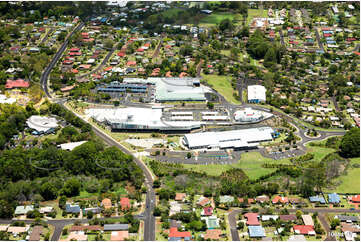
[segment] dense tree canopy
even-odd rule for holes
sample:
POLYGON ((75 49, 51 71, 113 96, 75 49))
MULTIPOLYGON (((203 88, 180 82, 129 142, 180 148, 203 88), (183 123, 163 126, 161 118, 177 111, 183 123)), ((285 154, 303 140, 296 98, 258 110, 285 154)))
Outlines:
POLYGON ((360 157, 360 129, 355 127, 348 131, 344 136, 341 141, 340 148, 340 154, 344 157, 348 158, 353 157, 360 157))

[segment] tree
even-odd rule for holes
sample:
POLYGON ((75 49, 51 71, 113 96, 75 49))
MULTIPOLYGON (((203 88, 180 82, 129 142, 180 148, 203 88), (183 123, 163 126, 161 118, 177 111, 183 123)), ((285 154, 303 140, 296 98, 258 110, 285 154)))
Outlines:
POLYGON ((57 188, 52 184, 48 182, 46 182, 41 186, 40 191, 41 196, 46 200, 51 200, 56 199, 57 195, 57 188))
POLYGON ((207 102, 207 106, 209 109, 213 109, 214 107, 214 103, 210 102, 207 102))
POLYGON ((231 20, 227 18, 225 19, 224 19, 220 22, 219 27, 219 28, 222 32, 226 30, 232 31, 234 27, 234 26, 231 20))
POLYGON ((332 230, 335 230, 337 226, 341 225, 340 224, 340 220, 336 218, 333 218, 331 221, 330 225, 332 230))
POLYGON ((302 211, 301 210, 297 210, 296 213, 297 218, 300 219, 301 219, 302 213, 302 211))
POLYGON ((4 200, 0 200, 0 218, 12 218, 14 212, 14 208, 13 207, 8 201, 4 200))
POLYGON ((87 217, 87 219, 92 219, 94 214, 93 213, 92 211, 88 211, 86 215, 87 217))
POLYGON ((79 195, 81 186, 81 184, 79 180, 75 178, 70 178, 72 179, 67 180, 62 190, 62 194, 68 197, 71 197, 79 195))
POLYGON ((66 202, 67 200, 66 196, 62 195, 64 196, 61 196, 58 203, 60 204, 58 204, 61 209, 65 209, 66 202))
POLYGON ((340 148, 340 155, 346 158, 356 157, 360 157, 360 129, 355 127, 346 132, 341 141, 340 148))
POLYGON ((240 221, 239 220, 237 227, 237 229, 242 230, 243 230, 244 226, 244 222, 240 221))
POLYGON ((277 62, 276 53, 273 47, 269 48, 264 57, 264 66, 266 67, 270 67, 276 63, 277 62))
POLYGON ((104 47, 108 49, 111 49, 113 47, 114 43, 114 41, 110 39, 106 39, 104 42, 104 47))
POLYGON ((189 151, 187 154, 187 159, 189 159, 193 156, 192 155, 189 151))
POLYGON ((159 207, 155 207, 153 213, 154 216, 160 216, 161 215, 161 211, 159 207))

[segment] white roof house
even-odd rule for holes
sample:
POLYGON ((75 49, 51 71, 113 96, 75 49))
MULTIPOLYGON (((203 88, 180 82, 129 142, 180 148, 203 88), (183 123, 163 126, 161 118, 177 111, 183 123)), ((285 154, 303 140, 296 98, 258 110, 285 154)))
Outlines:
POLYGON ((16 102, 16 99, 14 98, 7 98, 6 95, 0 94, 0 104, 11 104, 16 102))
POLYGON ((87 142, 88 141, 78 141, 80 142, 76 142, 66 143, 58 145, 58 148, 62 148, 60 149, 65 150, 71 151, 75 148, 87 142))
POLYGON ((236 130, 217 132, 207 132, 186 134, 183 138, 183 144, 191 149, 200 148, 232 148, 253 147, 257 146, 259 142, 270 141, 272 140, 273 129, 269 127, 262 127, 260 128, 254 128, 248 129, 236 130))
POLYGON ((266 100, 266 90, 264 86, 260 85, 250 85, 252 86, 248 86, 248 102, 265 102, 266 100))
POLYGON ((51 117, 46 117, 35 115, 34 115, 30 117, 26 122, 29 128, 33 129, 40 133, 46 133, 50 131, 52 129, 54 129, 59 126, 56 119, 51 117))

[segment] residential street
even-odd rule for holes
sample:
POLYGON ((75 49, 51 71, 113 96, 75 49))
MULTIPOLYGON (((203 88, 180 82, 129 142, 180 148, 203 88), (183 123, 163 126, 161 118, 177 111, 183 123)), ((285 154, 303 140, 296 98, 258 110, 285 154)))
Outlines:
MULTIPOLYGON (((317 212, 321 223, 324 228, 327 235, 330 235, 330 228, 324 216, 324 214, 332 212, 333 213, 360 213, 360 210, 342 209, 316 208, 307 208, 305 209, 289 209, 287 210, 291 213, 295 213, 297 210, 301 210, 303 212, 313 213, 317 212)), ((228 216, 231 231, 232 241, 240 241, 239 232, 238 234, 237 225, 237 215, 242 213, 242 209, 238 209, 231 211, 228 216)), ((327 236, 326 241, 331 240, 335 240, 334 237, 327 236)), ((279 210, 275 210, 275 212, 279 212, 279 210)))

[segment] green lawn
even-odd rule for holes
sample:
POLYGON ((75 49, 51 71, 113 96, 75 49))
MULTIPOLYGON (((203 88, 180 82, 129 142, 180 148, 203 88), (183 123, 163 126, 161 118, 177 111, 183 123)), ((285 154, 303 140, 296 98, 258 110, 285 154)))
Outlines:
POLYGON ((234 164, 228 165, 216 165, 218 164, 210 165, 198 165, 184 164, 184 167, 190 169, 201 172, 205 172, 209 175, 218 176, 223 172, 233 168, 242 168, 247 175, 250 179, 256 179, 262 176, 271 173, 276 169, 264 168, 263 169, 262 164, 270 162, 273 163, 277 163, 290 164, 289 160, 287 159, 278 160, 278 161, 263 157, 259 152, 249 152, 247 153, 243 153, 239 162, 234 164))
POLYGON ((231 84, 231 78, 227 77, 228 76, 208 75, 203 75, 204 80, 209 84, 211 84, 215 90, 221 94, 227 101, 232 103, 235 104, 241 104, 241 101, 236 99, 233 95, 233 93, 234 93, 238 94, 236 90, 234 90, 231 84))
POLYGON ((251 22, 254 17, 266 18, 267 16, 267 10, 263 10, 263 11, 259 9, 248 9, 247 26, 251 22))
POLYGON ((224 12, 220 12, 218 13, 213 13, 201 19, 200 22, 202 24, 214 24, 212 25, 218 24, 223 20, 228 18, 229 19, 232 21, 234 19, 235 15, 236 14, 224 12))
POLYGON ((306 144, 306 148, 307 147, 309 152, 313 154, 314 154, 314 159, 312 159, 318 162, 319 162, 327 155, 331 153, 335 152, 335 149, 322 147, 316 146, 311 146, 308 144, 306 144))
POLYGON ((332 191, 340 193, 360 193, 360 168, 358 168, 352 167, 352 164, 359 164, 360 162, 360 158, 352 158, 350 162, 350 166, 347 171, 347 174, 339 177, 334 181, 342 183, 336 187, 337 188, 330 190, 332 191))
POLYGON ((86 191, 81 191, 79 195, 80 196, 75 197, 75 199, 81 199, 88 198, 96 196, 98 196, 98 194, 96 193, 89 193, 86 191))

